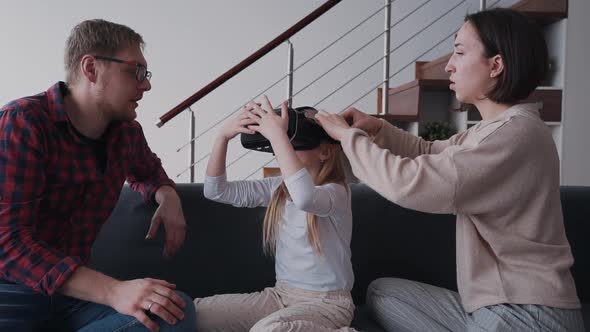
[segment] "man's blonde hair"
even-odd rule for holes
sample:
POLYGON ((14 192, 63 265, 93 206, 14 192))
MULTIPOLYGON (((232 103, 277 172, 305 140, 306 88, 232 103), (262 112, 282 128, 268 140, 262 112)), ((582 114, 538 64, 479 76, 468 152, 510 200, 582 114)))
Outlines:
POLYGON ((126 48, 133 47, 139 47, 143 50, 145 44, 141 35, 137 33, 129 27, 100 19, 93 19, 84 21, 75 26, 67 40, 64 60, 66 73, 66 81, 69 85, 75 83, 78 77, 80 61, 84 55, 90 54, 94 54, 106 56, 113 56, 118 52, 126 48))

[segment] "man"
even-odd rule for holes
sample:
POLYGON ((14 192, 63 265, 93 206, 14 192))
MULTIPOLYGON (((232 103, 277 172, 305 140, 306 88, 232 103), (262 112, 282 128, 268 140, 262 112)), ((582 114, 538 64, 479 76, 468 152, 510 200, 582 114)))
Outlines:
POLYGON ((179 197, 155 154, 148 147, 140 125, 135 121, 138 102, 151 87, 149 80, 151 76, 142 52, 144 44, 142 37, 128 27, 102 20, 89 20, 76 25, 67 41, 65 58, 66 82, 58 82, 43 93, 11 102, 0 110, 0 331, 28 331, 47 326, 62 330, 107 331, 195 331, 195 311, 190 297, 175 290, 175 284, 149 278, 126 281, 120 281, 86 267, 91 247, 102 224, 111 214, 125 180, 148 201, 155 200, 159 205, 148 231, 147 238, 153 237, 161 224, 166 230, 165 256, 173 255, 185 240, 185 222, 179 197))

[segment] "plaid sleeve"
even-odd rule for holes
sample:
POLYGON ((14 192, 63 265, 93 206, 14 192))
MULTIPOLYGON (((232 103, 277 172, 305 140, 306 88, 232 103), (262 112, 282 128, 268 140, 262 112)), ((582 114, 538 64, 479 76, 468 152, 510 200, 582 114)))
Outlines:
POLYGON ((134 158, 132 160, 131 174, 128 174, 126 179, 132 189, 141 193, 146 201, 154 201, 156 191, 163 185, 169 185, 175 188, 175 183, 168 176, 162 167, 161 160, 152 152, 147 143, 141 126, 137 121, 133 121, 130 130, 131 135, 130 140, 130 147, 133 151, 134 158))
POLYGON ((41 139, 41 121, 25 110, 6 109, 0 110, 0 275, 6 280, 27 286, 43 294, 51 295, 55 293, 81 263, 80 258, 68 256, 34 237, 32 230, 35 225, 44 221, 38 219, 38 211, 45 185, 44 159, 46 155, 43 139, 41 139))

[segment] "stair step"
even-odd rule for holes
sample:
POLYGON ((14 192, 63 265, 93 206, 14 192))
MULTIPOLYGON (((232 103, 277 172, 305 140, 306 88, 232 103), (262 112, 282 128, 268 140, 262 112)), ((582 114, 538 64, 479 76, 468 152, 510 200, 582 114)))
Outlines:
POLYGON ((279 167, 264 167, 263 170, 263 176, 264 178, 269 177, 281 176, 281 172, 279 167))
MULTIPOLYGON (((389 89, 389 111, 381 116, 391 123, 396 122, 414 122, 419 121, 420 97, 424 91, 448 91, 449 80, 423 80, 415 80, 398 87, 389 89)), ((521 103, 540 103, 540 110, 541 119, 546 122, 561 122, 562 106, 562 90, 557 88, 539 87, 528 97, 521 103)), ((470 112, 468 116, 468 121, 478 121, 482 119, 476 109, 475 112, 470 112)), ((382 89, 378 89, 378 113, 381 113, 381 101, 382 89)))
MULTIPOLYGON (((389 89, 388 97, 389 109, 384 113, 388 115, 387 121, 392 121, 413 122, 418 121, 419 117, 420 102, 422 93, 426 91, 433 91, 437 90, 444 91, 448 91, 450 81, 447 79, 417 79, 397 87, 389 89)), ((381 102, 382 90, 380 87, 377 92, 378 102, 378 113, 382 113, 382 107, 381 102)))
POLYGON ((568 17, 568 0, 522 0, 509 7, 511 8, 528 15, 533 18, 542 25, 547 25, 568 17))
POLYGON ((415 78, 420 79, 448 80, 450 77, 450 73, 445 72, 445 68, 452 54, 450 53, 431 61, 419 61, 415 63, 415 78))
MULTIPOLYGON (((550 24, 562 19, 567 18, 568 4, 568 0, 521 0, 510 7, 535 19, 539 24, 544 25, 550 24)), ((449 79, 449 74, 445 72, 445 67, 452 54, 450 53, 431 61, 420 61, 416 62, 415 77, 418 79, 449 79)))
MULTIPOLYGON (((562 90, 558 89, 541 87, 533 91, 529 97, 522 101, 522 103, 539 103, 540 108, 539 109, 541 119, 545 122, 550 122, 552 123, 561 122, 562 116, 562 90)), ((468 122, 480 121, 481 117, 477 109, 473 108, 468 111, 468 122)))

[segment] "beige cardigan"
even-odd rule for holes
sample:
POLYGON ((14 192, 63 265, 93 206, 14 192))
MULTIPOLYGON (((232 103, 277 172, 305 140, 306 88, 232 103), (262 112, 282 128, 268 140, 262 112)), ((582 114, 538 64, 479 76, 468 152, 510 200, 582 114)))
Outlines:
POLYGON ((406 208, 433 213, 451 213, 457 215, 456 232, 456 250, 458 287, 465 311, 472 312, 482 307, 502 303, 543 305, 560 308, 581 308, 570 269, 574 261, 564 228, 559 189, 559 158, 550 130, 542 121, 533 104, 522 104, 511 107, 496 118, 480 122, 466 131, 458 134, 445 141, 428 142, 386 123, 372 141, 363 130, 349 129, 342 138, 342 147, 357 177, 386 198, 406 208))

